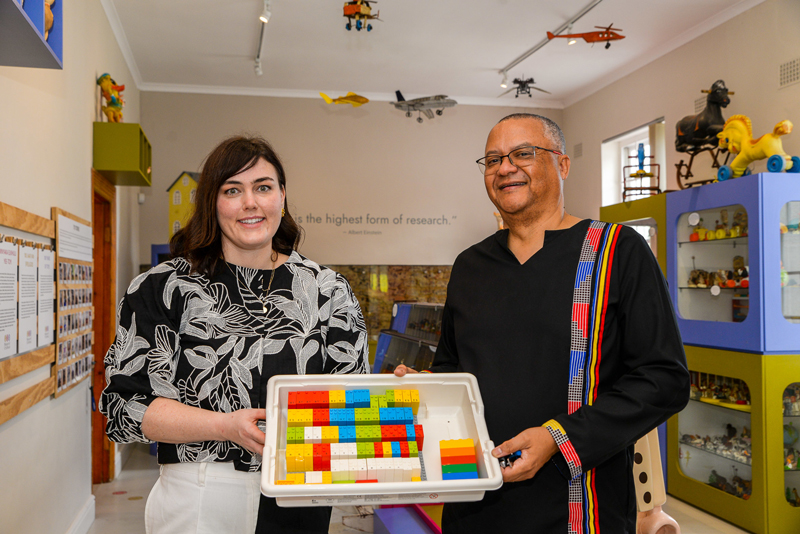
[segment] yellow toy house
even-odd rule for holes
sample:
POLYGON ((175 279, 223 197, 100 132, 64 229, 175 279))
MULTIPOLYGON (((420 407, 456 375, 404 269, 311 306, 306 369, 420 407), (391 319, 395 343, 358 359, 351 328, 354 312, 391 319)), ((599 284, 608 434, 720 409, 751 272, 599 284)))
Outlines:
POLYGON ((167 190, 169 194, 169 233, 170 239, 187 222, 194 209, 196 191, 200 174, 195 172, 183 171, 176 179, 167 190))

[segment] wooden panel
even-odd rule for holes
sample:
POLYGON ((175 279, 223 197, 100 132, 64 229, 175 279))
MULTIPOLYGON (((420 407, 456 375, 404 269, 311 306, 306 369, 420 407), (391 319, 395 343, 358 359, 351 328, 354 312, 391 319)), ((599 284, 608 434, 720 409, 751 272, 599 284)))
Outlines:
POLYGON ((21 354, 6 360, 0 361, 0 384, 7 382, 15 378, 39 368, 41 366, 55 362, 55 345, 50 345, 27 353, 21 354))
POLYGON ((58 215, 63 215, 68 218, 88 226, 91 226, 91 222, 83 219, 57 207, 51 207, 51 213, 52 221, 55 231, 55 222, 58 215))
POLYGON ((0 225, 16 228, 20 230, 50 238, 55 238, 55 225, 54 221, 44 218, 4 203, 0 202, 0 225))
POLYGON ((2 424, 29 408, 53 394, 55 387, 55 377, 50 377, 11 397, 1 402, 0 403, 0 424, 2 424))

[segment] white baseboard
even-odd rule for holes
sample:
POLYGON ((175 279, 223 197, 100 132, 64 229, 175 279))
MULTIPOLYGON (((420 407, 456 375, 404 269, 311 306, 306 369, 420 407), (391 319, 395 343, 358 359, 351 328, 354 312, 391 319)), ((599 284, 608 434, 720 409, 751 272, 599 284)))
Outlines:
POLYGON ((95 519, 95 496, 91 494, 68 530, 66 534, 86 534, 91 527, 95 519))

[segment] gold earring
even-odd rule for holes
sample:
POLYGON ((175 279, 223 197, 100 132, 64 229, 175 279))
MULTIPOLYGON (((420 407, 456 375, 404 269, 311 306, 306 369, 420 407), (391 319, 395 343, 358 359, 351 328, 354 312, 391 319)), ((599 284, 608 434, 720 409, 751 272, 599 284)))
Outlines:
POLYGON ((281 217, 284 217, 285 215, 285 208, 282 208, 281 213, 281 217))

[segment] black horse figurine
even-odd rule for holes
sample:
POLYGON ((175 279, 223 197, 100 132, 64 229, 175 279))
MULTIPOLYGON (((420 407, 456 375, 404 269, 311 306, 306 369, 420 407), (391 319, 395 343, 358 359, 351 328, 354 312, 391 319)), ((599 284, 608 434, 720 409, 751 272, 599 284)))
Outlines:
POLYGON ((676 125, 676 134, 675 147, 678 152, 690 153, 703 149, 718 147, 717 133, 722 131, 725 121, 721 113, 721 109, 726 107, 730 102, 729 94, 734 96, 734 92, 728 90, 723 80, 716 80, 710 90, 701 91, 708 94, 705 108, 700 114, 683 117, 676 125))

